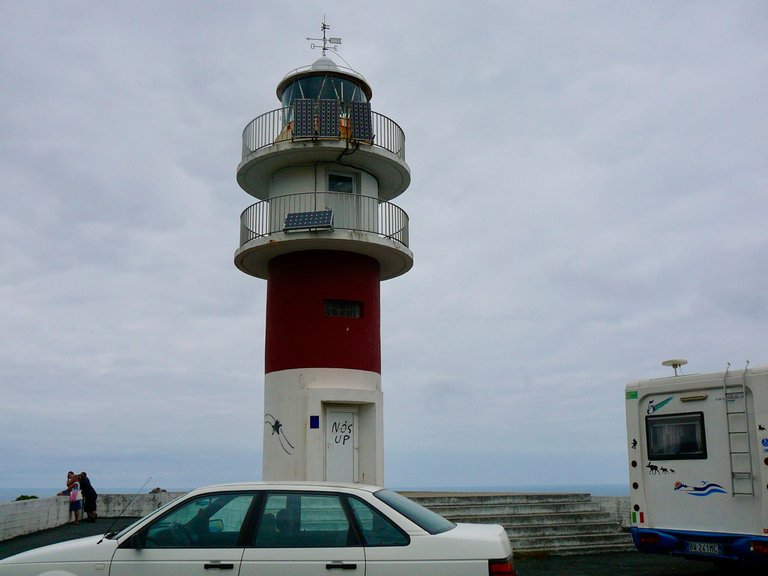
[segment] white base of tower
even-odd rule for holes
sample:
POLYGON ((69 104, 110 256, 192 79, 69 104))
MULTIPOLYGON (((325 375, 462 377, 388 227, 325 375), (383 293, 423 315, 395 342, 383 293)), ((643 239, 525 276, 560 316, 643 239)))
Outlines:
POLYGON ((310 368, 273 372, 265 375, 265 410, 263 456, 263 479, 269 481, 279 480, 302 481, 343 481, 383 485, 383 400, 380 374, 361 370, 325 368, 310 368))

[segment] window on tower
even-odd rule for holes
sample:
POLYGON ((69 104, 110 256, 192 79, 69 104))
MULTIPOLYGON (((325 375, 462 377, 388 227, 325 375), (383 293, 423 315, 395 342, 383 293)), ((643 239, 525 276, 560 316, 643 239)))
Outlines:
POLYGON ((355 193, 354 177, 351 175, 328 173, 328 192, 355 193))
POLYGON ((335 300, 324 300, 324 315, 330 317, 357 318, 362 318, 362 302, 357 301, 335 300))

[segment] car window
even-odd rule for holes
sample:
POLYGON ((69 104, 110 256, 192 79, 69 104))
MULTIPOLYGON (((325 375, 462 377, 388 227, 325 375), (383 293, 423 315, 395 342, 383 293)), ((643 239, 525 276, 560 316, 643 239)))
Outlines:
POLYGON ((431 534, 436 534, 448 531, 454 528, 455 524, 445 518, 398 493, 387 489, 383 489, 374 493, 375 496, 404 516, 418 525, 423 529, 431 534))
POLYGON ((267 495, 255 530, 252 544, 256 547, 297 548, 360 546, 359 541, 347 518, 339 495, 333 494, 282 493, 272 493, 267 495))
POLYGON ((387 518, 377 510, 373 508, 366 503, 355 498, 349 498, 349 502, 355 516, 357 522, 362 531, 365 546, 399 546, 408 545, 410 541, 409 537, 398 528, 387 518))
MULTIPOLYGON (((133 530, 134 527, 151 516, 159 516, 163 515, 165 510, 171 509, 178 501, 184 498, 183 494, 166 503, 146 516, 124 527, 118 532, 111 532, 105 535, 106 538, 120 540, 128 533, 133 530)), ((120 519, 119 518, 115 520, 115 523, 120 519)))
POLYGON ((243 522, 254 498, 254 494, 238 493, 208 495, 185 502, 150 525, 144 532, 144 548, 217 548, 237 546, 238 541, 243 522))

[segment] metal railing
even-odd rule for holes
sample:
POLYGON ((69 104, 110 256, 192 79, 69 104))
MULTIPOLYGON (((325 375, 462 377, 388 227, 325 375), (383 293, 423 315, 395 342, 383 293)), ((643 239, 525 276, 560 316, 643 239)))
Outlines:
POLYGON ((372 233, 384 238, 393 239, 408 248, 408 216, 406 212, 394 204, 371 197, 349 193, 327 192, 313 192, 280 196, 258 202, 250 206, 243 211, 240 218, 240 246, 253 239, 265 237, 283 230, 286 215, 290 213, 333 210, 333 228, 372 233))
MULTIPOLYGON (((259 116, 246 125, 243 131, 242 140, 242 158, 244 159, 253 152, 281 141, 294 139, 292 133, 292 107, 283 107, 271 111, 259 116)), ((398 156, 401 160, 405 160, 405 134, 398 124, 389 118, 371 110, 371 118, 373 137, 371 144, 387 150, 398 156)), ((340 123, 347 121, 347 115, 343 112, 340 116, 340 123)), ((342 129, 339 140, 344 140, 349 138, 342 129)))

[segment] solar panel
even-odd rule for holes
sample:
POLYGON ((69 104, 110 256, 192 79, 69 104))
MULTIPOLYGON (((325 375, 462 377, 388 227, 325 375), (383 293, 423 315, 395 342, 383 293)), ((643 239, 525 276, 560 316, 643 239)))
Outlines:
POLYGON ((286 216, 283 230, 286 232, 292 232, 314 230, 333 230, 333 210, 323 210, 321 211, 316 211, 289 213, 286 216))
POLYGON ((340 134, 339 125, 339 104, 337 100, 333 99, 320 99, 317 101, 318 107, 318 115, 319 119, 318 126, 318 137, 323 138, 333 138, 338 139, 340 134))
POLYGON ((339 119, 339 102, 334 99, 295 99, 294 104, 294 114, 295 124, 293 130, 293 138, 331 138, 336 139, 340 138, 339 119))
POLYGON ((373 136, 371 110, 371 106, 369 102, 352 102, 350 114, 352 132, 351 139, 361 141, 373 141, 373 136))
POLYGON ((315 101, 311 99, 296 99, 293 104, 294 106, 294 125, 292 134, 294 138, 309 138, 313 137, 315 133, 314 122, 314 109, 315 101))

